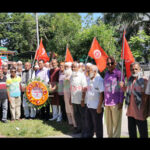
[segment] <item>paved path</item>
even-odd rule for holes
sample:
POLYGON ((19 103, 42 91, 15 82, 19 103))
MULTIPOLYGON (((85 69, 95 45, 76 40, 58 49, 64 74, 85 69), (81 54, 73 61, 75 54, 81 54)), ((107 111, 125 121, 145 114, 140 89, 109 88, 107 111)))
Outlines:
MULTIPOLYGON (((121 133, 121 137, 129 137, 128 132, 127 120, 126 111, 127 111, 124 105, 122 115, 122 124, 121 133)), ((64 134, 60 136, 48 136, 51 138, 79 138, 80 136, 80 134, 74 134, 76 135, 72 134, 68 135, 69 134, 64 134)), ((103 118, 104 132, 104 138, 105 138, 109 137, 107 135, 106 125, 104 120, 103 118)))

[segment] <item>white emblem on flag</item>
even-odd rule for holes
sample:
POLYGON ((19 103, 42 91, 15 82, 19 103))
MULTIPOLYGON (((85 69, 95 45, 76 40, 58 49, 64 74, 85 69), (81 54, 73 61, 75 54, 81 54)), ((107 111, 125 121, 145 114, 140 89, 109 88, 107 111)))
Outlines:
POLYGON ((42 47, 42 55, 44 55, 45 51, 44 47, 43 49, 42 47))
POLYGON ((98 59, 101 57, 101 53, 100 50, 96 49, 98 50, 94 50, 94 56, 97 60, 98 59))

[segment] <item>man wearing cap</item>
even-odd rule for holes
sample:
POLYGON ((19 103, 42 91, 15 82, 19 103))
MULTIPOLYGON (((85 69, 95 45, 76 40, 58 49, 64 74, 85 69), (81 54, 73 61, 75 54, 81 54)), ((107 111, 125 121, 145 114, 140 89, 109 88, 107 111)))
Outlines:
POLYGON ((82 73, 80 73, 78 69, 79 65, 77 62, 74 62, 72 65, 72 74, 70 80, 71 96, 70 104, 71 102, 73 105, 74 114, 76 123, 77 124, 77 128, 75 132, 73 133, 81 133, 81 137, 83 137, 85 132, 85 105, 84 101, 85 97, 85 88, 87 87, 87 83, 85 75, 82 73))
POLYGON ((71 125, 75 128, 76 128, 76 124, 74 116, 73 107, 73 106, 69 104, 71 103, 69 103, 71 95, 70 90, 70 78, 72 74, 71 65, 72 67, 72 62, 66 62, 65 65, 65 69, 64 74, 65 72, 64 87, 64 96, 66 111, 67 116, 69 125, 71 125))

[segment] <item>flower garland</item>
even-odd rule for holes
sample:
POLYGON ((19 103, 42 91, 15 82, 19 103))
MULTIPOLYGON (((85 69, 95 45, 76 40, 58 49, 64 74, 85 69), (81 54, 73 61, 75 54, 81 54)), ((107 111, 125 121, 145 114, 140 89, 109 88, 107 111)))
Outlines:
POLYGON ((29 80, 26 85, 25 96, 27 100, 27 103, 31 104, 36 108, 39 110, 40 109, 43 107, 45 107, 49 102, 50 104, 51 98, 49 96, 49 94, 50 90, 48 86, 44 84, 44 80, 42 80, 39 78, 35 78, 30 80, 29 80))

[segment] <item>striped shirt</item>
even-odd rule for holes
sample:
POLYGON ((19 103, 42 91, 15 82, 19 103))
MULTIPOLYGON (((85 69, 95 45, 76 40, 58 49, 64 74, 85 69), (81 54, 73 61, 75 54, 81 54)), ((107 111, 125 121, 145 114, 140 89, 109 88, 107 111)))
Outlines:
POLYGON ((6 81, 6 77, 4 75, 3 79, 0 79, 0 99, 7 99, 7 90, 6 81))

